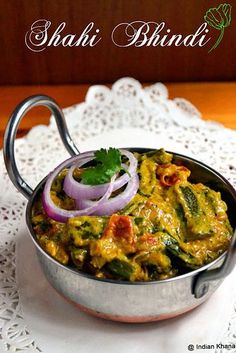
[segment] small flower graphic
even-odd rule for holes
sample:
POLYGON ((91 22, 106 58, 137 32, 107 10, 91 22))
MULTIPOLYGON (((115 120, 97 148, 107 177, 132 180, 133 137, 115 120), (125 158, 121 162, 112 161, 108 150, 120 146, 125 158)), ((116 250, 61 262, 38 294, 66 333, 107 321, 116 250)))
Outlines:
POLYGON ((224 29, 230 25, 231 21, 231 15, 232 5, 228 4, 221 4, 216 8, 211 8, 207 11, 205 17, 204 15, 204 20, 211 26, 216 29, 220 31, 220 34, 216 42, 213 46, 209 51, 210 52, 218 46, 222 39, 224 34, 224 29))

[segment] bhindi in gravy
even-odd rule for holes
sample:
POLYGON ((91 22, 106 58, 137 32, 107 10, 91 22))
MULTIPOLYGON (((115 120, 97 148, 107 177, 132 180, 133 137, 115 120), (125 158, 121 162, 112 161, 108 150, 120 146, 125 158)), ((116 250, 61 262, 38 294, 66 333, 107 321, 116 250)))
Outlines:
MULTIPOLYGON (((227 205, 221 198, 221 194, 200 183, 193 184, 189 180, 191 171, 183 165, 179 166, 172 163, 172 155, 161 149, 156 151, 140 154, 134 153, 137 163, 137 172, 139 183, 137 192, 128 204, 111 215, 84 215, 76 217, 71 217, 64 223, 53 220, 45 213, 40 194, 33 207, 32 218, 33 228, 39 242, 43 249, 62 264, 75 267, 79 270, 93 275, 97 277, 129 281, 145 281, 167 279, 200 267, 214 260, 228 248, 233 232, 227 216, 227 205)), ((63 169, 54 180, 51 189, 51 198, 55 204, 63 209, 69 210, 75 208, 75 201, 64 193, 63 182, 69 170, 63 169)), ((81 168, 74 170, 74 177, 80 178, 81 168)), ((113 191, 112 197, 118 196, 121 191, 113 191)), ((128 162, 124 157, 121 164, 125 166, 128 162)))

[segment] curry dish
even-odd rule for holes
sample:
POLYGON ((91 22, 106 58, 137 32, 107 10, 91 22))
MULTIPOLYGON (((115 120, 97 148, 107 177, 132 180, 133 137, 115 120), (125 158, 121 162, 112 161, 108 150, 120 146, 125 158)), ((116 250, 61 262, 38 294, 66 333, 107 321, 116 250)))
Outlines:
MULTIPOLYGON (((100 278, 104 278, 131 281, 144 281, 166 279, 198 268, 214 260, 228 248, 232 235, 232 229, 227 216, 227 206, 221 198, 221 194, 200 183, 194 184, 189 181, 191 171, 184 166, 172 164, 172 155, 162 149, 142 154, 134 153, 138 162, 137 173, 139 180, 138 191, 129 203, 123 208, 111 215, 86 215, 75 217, 71 217, 64 223, 53 220, 45 213, 40 194, 33 206, 32 221, 34 231, 40 244, 45 251, 62 264, 67 265, 100 278)), ((63 192, 63 181, 69 169, 63 169, 54 180, 50 193, 54 204, 63 209, 70 210, 74 208, 75 201, 63 192)), ((74 178, 80 179, 80 167, 74 170, 74 178)), ((122 164, 128 164, 127 159, 123 157, 122 164)), ((112 197, 116 196, 119 191, 114 191, 112 197)))

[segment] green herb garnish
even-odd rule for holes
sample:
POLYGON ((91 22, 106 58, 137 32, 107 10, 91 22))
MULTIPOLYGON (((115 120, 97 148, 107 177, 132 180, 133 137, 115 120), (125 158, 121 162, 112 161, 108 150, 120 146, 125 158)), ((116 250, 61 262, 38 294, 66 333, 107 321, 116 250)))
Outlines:
POLYGON ((94 161, 96 164, 96 166, 85 169, 81 174, 81 179, 82 183, 89 185, 94 185, 103 184, 109 182, 114 174, 119 172, 123 169, 121 165, 121 154, 119 150, 114 148, 109 148, 108 150, 104 149, 100 149, 100 150, 95 152, 95 157, 94 161))

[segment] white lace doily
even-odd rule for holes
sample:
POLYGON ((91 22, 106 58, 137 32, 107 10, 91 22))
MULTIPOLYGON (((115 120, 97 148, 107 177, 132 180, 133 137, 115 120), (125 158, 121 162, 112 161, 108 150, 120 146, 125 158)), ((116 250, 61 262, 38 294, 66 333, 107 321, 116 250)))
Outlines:
MULTIPOLYGON (((90 146, 89 141, 102 134, 107 137, 106 141, 110 144, 109 137, 115 135, 119 140, 118 130, 126 129, 126 135, 130 128, 138 134, 142 131, 149 133, 152 138, 148 141, 140 141, 141 146, 160 147, 190 155, 208 164, 221 173, 236 187, 236 132, 225 128, 221 125, 216 123, 203 121, 199 112, 193 105, 181 97, 169 101, 167 88, 163 84, 158 83, 143 89, 139 82, 130 78, 123 78, 114 83, 111 90, 104 86, 92 86, 88 91, 85 102, 75 106, 64 109, 69 130, 77 146, 90 146)), ((0 193, 0 278, 0 352, 43 352, 40 348, 26 325, 21 308, 15 274, 15 244, 17 231, 25 209, 26 201, 22 195, 15 189, 8 177, 1 152, 0 159, 0 172, 1 188, 5 191, 0 193)), ((18 167, 26 181, 33 187, 51 170, 68 156, 59 137, 54 120, 51 119, 49 126, 35 126, 26 137, 16 140, 16 153, 18 167)), ((222 343, 236 342, 236 303, 231 319, 222 335, 222 343)), ((132 146, 132 140, 129 135, 120 140, 120 145, 132 146)), ((218 350, 219 353, 225 350, 218 350)))

